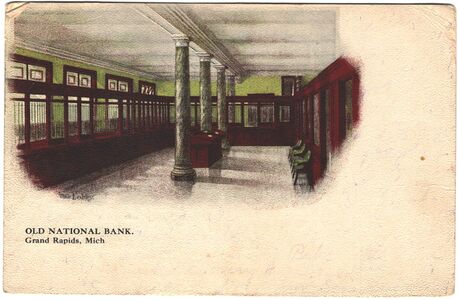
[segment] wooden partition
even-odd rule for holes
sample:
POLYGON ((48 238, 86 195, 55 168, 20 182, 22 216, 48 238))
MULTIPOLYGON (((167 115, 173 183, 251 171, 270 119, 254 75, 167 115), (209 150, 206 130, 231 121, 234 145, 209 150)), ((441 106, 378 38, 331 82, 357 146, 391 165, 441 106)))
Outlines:
MULTIPOLYGON (((298 97, 286 96, 276 96, 272 94, 250 94, 247 96, 227 96, 228 126, 228 130, 227 134, 230 145, 235 146, 272 146, 291 145, 295 139, 295 134, 294 130, 297 121, 294 117, 297 109, 296 102, 302 99, 298 97)), ((191 97, 192 107, 196 109, 195 113, 192 112, 192 125, 195 131, 199 131, 199 117, 195 123, 193 115, 199 115, 199 97, 191 97)), ((213 128, 217 130, 216 115, 214 112, 213 121, 213 128)), ((217 97, 212 97, 213 106, 216 106, 217 97)))
MULTIPOLYGON (((19 153, 24 165, 34 177, 36 182, 42 185, 51 185, 98 169, 116 163, 174 144, 175 110, 174 97, 155 96, 155 85, 140 82, 140 92, 133 92, 133 79, 107 74, 105 80, 106 89, 96 89, 96 72, 64 65, 64 84, 53 84, 53 67, 50 62, 14 55, 8 67, 8 101, 13 101, 14 119, 14 130, 19 153)), ((228 123, 227 137, 231 146, 284 146, 293 145, 297 139, 303 139, 312 151, 312 176, 314 184, 322 177, 333 156, 356 125, 359 119, 360 81, 357 69, 345 59, 340 58, 325 69, 295 96, 276 96, 272 94, 250 94, 246 96, 227 96, 228 123)), ((200 131, 200 108, 199 97, 191 97, 191 130, 196 133, 200 131)), ((212 96, 212 116, 213 128, 217 131, 217 98, 212 96)))
POLYGON ((359 122, 360 96, 360 79, 358 69, 347 60, 343 58, 339 58, 325 69, 306 86, 302 92, 302 116, 298 118, 298 122, 303 125, 296 129, 297 138, 304 139, 312 152, 312 174, 313 184, 316 184, 323 176, 328 166, 332 163, 334 154, 340 149, 347 136, 348 137, 359 122))
POLYGON ((294 104, 295 98, 286 96, 275 96, 271 94, 255 94, 244 97, 227 97, 228 103, 229 121, 228 138, 231 145, 238 146, 273 146, 288 145, 292 144, 294 137, 293 131, 294 125, 294 112, 295 108, 294 104))
POLYGON ((174 100, 174 97, 163 97, 133 93, 131 88, 126 92, 96 89, 93 84, 91 88, 18 79, 7 79, 8 89, 7 100, 13 101, 14 117, 14 129, 21 162, 36 183, 41 186, 53 185, 68 179, 74 178, 109 165, 115 164, 167 146, 174 146, 174 126, 170 121, 170 107, 174 100))
MULTIPOLYGON (((95 71, 68 66, 63 67, 63 84, 54 84, 52 78, 52 63, 15 55, 12 60, 13 66, 9 66, 15 73, 7 79, 8 90, 7 99, 13 102, 14 116, 14 132, 22 163, 37 184, 43 186, 49 186, 146 153, 169 146, 173 146, 175 131, 175 108, 174 97, 154 96, 154 86, 140 82, 140 92, 133 92, 133 79, 107 74, 105 78, 105 89, 97 89, 97 75, 95 71)), ((291 96, 275 96, 271 94, 254 94, 242 97, 227 97, 229 124, 227 134, 230 144, 234 146, 262 146, 291 145, 295 139, 295 127, 297 123, 298 107, 297 102, 302 100, 291 96)), ((199 97, 191 97, 191 128, 194 133, 200 132, 200 108, 199 97)), ((217 98, 212 96, 212 116, 213 128, 217 131, 217 98)))

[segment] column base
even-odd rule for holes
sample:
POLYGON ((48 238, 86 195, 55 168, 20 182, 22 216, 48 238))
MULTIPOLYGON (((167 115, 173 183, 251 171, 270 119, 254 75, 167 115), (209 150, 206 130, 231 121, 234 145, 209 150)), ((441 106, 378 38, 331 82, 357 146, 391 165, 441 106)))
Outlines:
POLYGON ((226 137, 222 139, 222 146, 221 144, 222 149, 226 150, 230 149, 230 145, 226 138, 226 137))
POLYGON ((175 181, 194 181, 196 177, 196 171, 192 168, 183 168, 174 166, 174 168, 171 173, 171 179, 175 181))

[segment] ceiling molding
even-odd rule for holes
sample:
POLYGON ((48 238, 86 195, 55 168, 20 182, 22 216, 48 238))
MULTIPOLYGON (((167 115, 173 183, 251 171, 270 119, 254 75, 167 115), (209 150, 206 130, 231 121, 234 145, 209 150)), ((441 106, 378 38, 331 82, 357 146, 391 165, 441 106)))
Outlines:
POLYGON ((182 32, 175 27, 155 11, 145 4, 140 5, 142 6, 137 5, 133 5, 131 6, 131 10, 135 11, 141 16, 145 18, 154 23, 160 27, 165 31, 171 35, 178 34, 182 34, 182 32))
POLYGON ((243 67, 218 40, 205 25, 201 24, 196 20, 191 18, 189 13, 186 12, 176 4, 151 4, 147 6, 158 14, 169 23, 186 35, 191 38, 191 40, 206 52, 212 54, 215 59, 221 64, 225 65, 234 73, 240 76, 244 76, 246 72, 243 67))
POLYGON ((296 44, 308 44, 331 43, 335 44, 335 39, 324 39, 308 40, 306 41, 298 39, 288 38, 287 37, 283 38, 252 38, 254 37, 248 38, 237 38, 223 37, 218 40, 225 42, 234 44, 245 43, 258 43, 265 44, 269 43, 296 44))
POLYGON ((156 74, 139 70, 131 67, 127 67, 123 65, 94 58, 78 54, 73 53, 68 51, 49 46, 22 40, 23 39, 16 38, 14 42, 16 47, 23 48, 29 50, 35 51, 41 53, 51 55, 59 58, 72 60, 95 66, 113 70, 133 75, 142 77, 146 77, 157 80, 163 80, 168 79, 163 76, 159 76, 156 74))

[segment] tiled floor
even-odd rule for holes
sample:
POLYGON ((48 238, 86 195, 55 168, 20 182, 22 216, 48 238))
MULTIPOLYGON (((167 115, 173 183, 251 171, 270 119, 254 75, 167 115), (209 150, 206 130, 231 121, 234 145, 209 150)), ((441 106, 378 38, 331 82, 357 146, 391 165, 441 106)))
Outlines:
POLYGON ((308 193, 305 185, 293 187, 287 157, 288 147, 233 147, 224 154, 224 158, 213 165, 210 169, 202 168, 197 169, 197 178, 195 183, 175 182, 170 179, 170 174, 174 162, 173 157, 174 149, 170 148, 144 156, 126 163, 99 171, 79 179, 67 182, 58 187, 59 191, 84 196, 96 201, 100 198, 106 199, 108 195, 113 196, 122 201, 139 201, 139 199, 153 199, 158 202, 181 201, 185 199, 189 202, 212 201, 216 203, 223 203, 227 201, 241 201, 252 205, 275 206, 284 205, 297 200, 298 195, 303 195, 308 193))

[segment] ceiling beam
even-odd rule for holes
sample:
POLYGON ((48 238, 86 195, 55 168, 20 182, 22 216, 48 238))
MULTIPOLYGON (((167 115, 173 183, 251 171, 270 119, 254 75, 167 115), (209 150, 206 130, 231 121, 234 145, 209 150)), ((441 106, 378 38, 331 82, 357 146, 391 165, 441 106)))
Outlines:
POLYGON ((158 14, 169 23, 186 35, 196 44, 206 52, 213 55, 214 58, 220 63, 224 65, 232 72, 237 75, 242 77, 246 75, 246 72, 243 67, 231 54, 211 32, 204 24, 200 24, 195 18, 192 18, 190 12, 185 12, 182 8, 175 4, 149 4, 147 6, 158 14))
MULTIPOLYGON (((140 4, 142 5, 137 5, 131 6, 132 10, 137 12, 139 15, 162 28, 166 32, 172 36, 178 34, 184 34, 176 28, 151 8, 145 4, 140 4)), ((189 47, 196 53, 205 52, 201 47, 192 41, 191 40, 189 47)), ((212 58, 212 63, 217 64, 221 64, 214 58, 212 58)), ((170 41, 173 48, 174 42, 173 44, 172 37, 170 41)))

